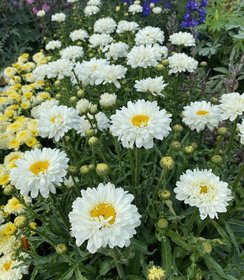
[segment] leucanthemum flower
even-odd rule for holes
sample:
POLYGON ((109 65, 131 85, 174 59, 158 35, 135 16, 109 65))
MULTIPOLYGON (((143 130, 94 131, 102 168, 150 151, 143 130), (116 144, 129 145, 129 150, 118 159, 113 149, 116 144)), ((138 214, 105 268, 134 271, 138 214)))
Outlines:
POLYGON ((151 45, 157 43, 162 44, 164 40, 164 32, 159 28, 157 27, 147 26, 139 30, 135 36, 135 41, 136 45, 140 45, 151 44, 151 45))
POLYGON ((114 65, 107 65, 103 68, 103 72, 101 74, 100 79, 101 77, 101 82, 96 84, 100 84, 101 83, 105 85, 106 84, 114 84, 118 90, 121 86, 118 80, 124 78, 127 71, 127 68, 126 68, 121 65, 116 65, 112 64, 114 65))
POLYGON ((190 73, 195 71, 197 69, 198 63, 194 58, 188 56, 184 53, 176 53, 174 54, 168 58, 170 71, 169 69, 169 74, 176 73, 186 72, 186 71, 190 72, 190 73))
POLYGON ((122 42, 116 42, 118 43, 113 43, 103 49, 103 52, 105 52, 105 55, 108 60, 112 59, 116 60, 123 57, 126 57, 128 52, 128 48, 129 48, 127 44, 122 42))
MULTIPOLYGON (((23 262, 12 258, 12 254, 10 253, 0 258, 0 274, 1 280, 21 280, 24 274, 28 274, 28 266, 24 265, 23 266, 23 262), (18 266, 17 268, 15 267, 18 266)), ((22 256, 26 255, 27 256, 26 254, 22 254, 22 256)))
POLYGON ((240 143, 244 145, 244 120, 242 120, 242 123, 237 125, 239 130, 240 142, 240 143))
POLYGON ((85 16, 89 17, 89 16, 97 14, 100 10, 100 8, 98 6, 94 5, 87 5, 84 10, 84 12, 85 16))
POLYGON ((232 199, 230 190, 227 183, 220 180, 220 178, 214 174, 213 174, 211 170, 203 170, 195 169, 192 171, 188 170, 182 175, 181 175, 179 180, 176 184, 177 187, 173 190, 176 194, 176 199, 183 201, 191 206, 195 206, 199 208, 200 216, 203 221, 208 215, 211 219, 218 218, 218 213, 223 213, 227 211, 226 207, 227 207, 229 201, 232 199))
POLYGON ((168 85, 164 83, 163 77, 156 77, 154 78, 148 78, 140 80, 136 80, 135 83, 135 87, 136 91, 141 92, 150 93, 153 95, 157 96, 162 96, 164 95, 160 92, 164 91, 162 90, 168 85))
POLYGON ((89 36, 86 30, 80 29, 76 30, 74 30, 74 31, 70 33, 70 37, 73 42, 78 40, 85 41, 85 38, 86 40, 89 36))
POLYGON ((113 19, 109 17, 104 17, 106 18, 101 18, 97 20, 94 24, 94 32, 97 33, 102 33, 109 34, 114 32, 116 28, 116 23, 113 19))
POLYGON ((181 32, 180 30, 180 32, 170 35, 169 41, 174 45, 181 45, 189 47, 191 46, 195 46, 195 40, 192 34, 187 32, 181 32))
POLYGON ((45 49, 48 50, 52 50, 61 48, 62 43, 60 42, 62 41, 56 40, 52 40, 54 41, 49 41, 46 46, 45 49))
POLYGON ((121 248, 130 245, 130 240, 136 232, 135 228, 140 225, 140 215, 135 205, 131 204, 134 198, 134 196, 121 188, 116 188, 112 183, 108 183, 105 185, 99 184, 97 188, 90 188, 81 191, 82 197, 78 197, 73 203, 72 210, 69 215, 71 226, 71 234, 75 237, 77 246, 81 246, 88 239, 87 247, 88 251, 93 254, 100 248, 109 246, 111 248, 117 246, 121 248))
POLYGON ((66 18, 66 15, 63 13, 57 13, 53 15, 52 14, 51 21, 60 22, 64 22, 66 18))
POLYGON ((74 61, 79 58, 83 57, 84 53, 83 48, 79 46, 70 46, 66 48, 61 50, 60 53, 62 59, 67 59, 73 61, 74 61))
POLYGON ((133 14, 137 13, 141 13, 143 11, 143 7, 141 5, 137 4, 132 4, 131 6, 130 4, 128 11, 133 14))
POLYGON ((100 98, 99 102, 102 107, 107 108, 113 107, 116 103, 117 95, 114 93, 111 94, 107 93, 103 93, 100 97, 100 98))
POLYGON ((218 106, 213 105, 209 102, 203 101, 198 101, 194 102, 191 102, 190 105, 184 107, 184 109, 182 113, 183 115, 183 122, 191 128, 191 130, 195 130, 199 132, 205 129, 205 127, 208 127, 208 129, 212 130, 216 127, 217 127, 219 123, 221 120, 221 115, 218 106))
POLYGON ((126 32, 132 32, 134 33, 139 27, 139 26, 136 22, 132 21, 131 22, 123 20, 118 22, 116 33, 117 32, 119 34, 126 32))
POLYGON ((90 47, 93 48, 101 47, 101 48, 105 47, 113 41, 113 39, 110 35, 106 34, 95 34, 91 35, 89 39, 90 47))
POLYGON ((111 124, 110 129, 113 136, 117 136, 122 143, 123 147, 128 148, 132 148, 135 146, 139 148, 143 147, 147 149, 152 148, 154 143, 154 139, 158 139, 161 140, 167 136, 171 130, 170 126, 171 118, 171 114, 167 113, 163 108, 161 111, 156 102, 151 102, 143 100, 139 100, 134 103, 130 101, 127 103, 127 107, 123 107, 119 110, 116 110, 115 114, 111 116, 111 124))
POLYGON ((127 64, 134 68, 140 67, 144 68, 156 66, 161 59, 162 58, 162 54, 158 51, 158 47, 157 46, 145 45, 142 45, 138 46, 134 46, 128 54, 127 57, 127 64))
POLYGON ((230 121, 234 121, 237 117, 243 115, 244 111, 244 94, 240 94, 236 92, 231 92, 233 93, 228 93, 221 96, 220 103, 220 105, 219 105, 222 115, 222 119, 225 120, 229 119, 230 121))
POLYGON ((43 197, 47 198, 50 192, 52 193, 56 193, 56 186, 58 186, 63 182, 63 178, 67 172, 68 164, 69 159, 65 153, 57 149, 45 148, 41 149, 35 149, 24 153, 24 157, 21 159, 16 161, 16 168, 10 169, 10 174, 11 184, 15 186, 20 192, 24 196, 28 196, 29 192, 32 198, 37 198, 39 191, 43 197))
POLYGON ((80 121, 80 117, 78 113, 78 111, 73 108, 70 108, 66 106, 53 106, 52 108, 46 109, 40 109, 39 111, 38 126, 38 132, 41 137, 46 138, 44 137, 50 138, 48 139, 54 138, 55 141, 59 141, 69 130, 73 129, 77 129, 80 121))

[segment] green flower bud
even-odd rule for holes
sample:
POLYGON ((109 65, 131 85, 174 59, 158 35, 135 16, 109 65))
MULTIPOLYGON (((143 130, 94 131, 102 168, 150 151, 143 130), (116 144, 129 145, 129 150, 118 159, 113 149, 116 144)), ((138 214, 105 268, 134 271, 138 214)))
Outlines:
POLYGON ((200 62, 200 66, 203 67, 205 67, 209 64, 205 61, 201 61, 203 62, 200 62))
POLYGON ((76 166, 72 165, 71 164, 68 168, 69 172, 72 174, 76 174, 77 172, 78 171, 76 166))
POLYGON ((14 219, 14 223, 16 227, 21 229, 22 228, 26 227, 28 225, 28 221, 26 217, 27 216, 21 215, 18 216, 14 219))
POLYGON ((187 154, 191 154, 195 151, 194 150, 193 146, 189 145, 191 146, 187 146, 184 148, 184 152, 187 154))
POLYGON ((96 170, 95 169, 95 165, 93 164, 89 164, 89 166, 88 167, 90 171, 96 170))
POLYGON ((71 104, 72 103, 78 102, 76 101, 78 100, 76 96, 71 96, 69 100, 70 100, 71 104))
POLYGON ((191 145, 195 151, 198 147, 198 144, 196 142, 192 142, 191 145))
POLYGON ((89 173, 90 171, 90 170, 88 166, 89 165, 84 165, 80 167, 80 173, 83 175, 85 175, 89 173))
POLYGON ((173 126, 173 130, 177 133, 181 133, 183 131, 183 127, 181 125, 177 124, 173 126))
POLYGON ((85 133, 87 137, 91 137, 95 135, 95 131, 92 129, 88 129, 85 133))
POLYGON ((61 94, 56 94, 55 97, 55 99, 60 99, 61 98, 61 94))
POLYGON ((77 93, 77 96, 80 97, 84 97, 85 93, 83 89, 79 89, 77 93))
POLYGON ((5 186, 3 190, 4 195, 8 196, 13 194, 14 189, 16 189, 11 185, 9 184, 5 186))
POLYGON ((156 66, 156 70, 161 71, 165 68, 163 64, 159 64, 156 66))
POLYGON ((158 191, 160 192, 158 193, 160 198, 164 200, 166 200, 170 198, 171 194, 169 190, 160 190, 162 191, 158 191))
POLYGON ((160 164, 161 168, 170 170, 173 169, 174 165, 174 161, 172 157, 170 156, 164 156, 166 157, 162 157, 160 160, 160 164))
POLYGON ((166 271, 160 267, 154 265, 149 268, 148 267, 147 280, 162 280, 166 279, 166 271))
POLYGON ((165 66, 167 66, 169 64, 168 59, 164 59, 160 62, 165 66))
POLYGON ((170 147, 171 149, 176 151, 180 150, 181 146, 181 143, 178 141, 173 141, 170 145, 170 147))
POLYGON ((164 218, 160 218, 157 223, 157 226, 161 229, 166 229, 168 226, 168 220, 167 220, 164 218))
POLYGON ((89 137, 88 144, 90 147, 94 147, 98 145, 99 143, 99 139, 97 137, 93 136, 90 138, 89 137))
POLYGON ((216 164, 219 165, 223 163, 223 157, 219 155, 214 155, 213 157, 212 155, 211 161, 216 164))
POLYGON ((109 171, 109 166, 105 163, 99 163, 98 165, 97 163, 96 170, 97 175, 101 176, 105 176, 108 175, 109 171))
POLYGON ((212 252, 212 245, 208 242, 204 242, 203 241, 202 246, 204 253, 209 254, 212 252))
POLYGON ((67 252, 67 246, 65 244, 61 243, 56 246, 55 247, 56 252, 59 254, 63 254, 67 252))
POLYGON ((218 130, 218 134, 221 135, 226 135, 228 132, 228 128, 224 127, 219 127, 218 130))

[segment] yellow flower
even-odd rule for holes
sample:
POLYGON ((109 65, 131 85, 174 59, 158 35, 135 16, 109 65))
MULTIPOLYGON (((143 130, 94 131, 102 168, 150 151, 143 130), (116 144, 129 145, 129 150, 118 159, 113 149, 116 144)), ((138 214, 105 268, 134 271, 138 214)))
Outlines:
POLYGON ((8 118, 9 118, 13 117, 15 112, 13 111, 15 110, 5 110, 5 111, 4 115, 8 118))
POLYGON ((4 208, 4 211, 10 214, 21 214, 23 211, 23 204, 21 204, 19 200, 15 197, 11 197, 13 198, 9 199, 7 203, 4 208))
POLYGON ((19 132, 18 132, 16 136, 16 139, 21 142, 22 142, 22 143, 27 141, 27 138, 28 140, 31 136, 31 132, 28 130, 23 130, 19 132))
POLYGON ((16 161, 17 160, 22 158, 23 157, 23 153, 21 152, 11 152, 11 153, 6 156, 5 156, 4 160, 4 164, 7 169, 9 170, 16 167, 15 163, 16 161))
POLYGON ((0 185, 5 186, 3 185, 7 185, 10 181, 9 174, 7 173, 2 173, 0 176, 0 185))
POLYGON ((6 131, 9 132, 15 132, 19 131, 22 127, 22 124, 20 123, 15 122, 11 124, 7 127, 6 131))
POLYGON ((33 82, 34 81, 33 74, 32 73, 28 73, 22 76, 26 79, 27 82, 33 82))
POLYGON ((37 145, 38 143, 37 139, 34 137, 30 137, 32 138, 27 139, 26 144, 28 147, 33 147, 37 145))
POLYGON ((15 75, 13 79, 14 79, 15 83, 20 83, 21 81, 21 77, 16 75, 15 75))
POLYGON ((30 228, 34 230, 38 229, 37 228, 37 223, 35 222, 30 222, 29 225, 30 228))
POLYGON ((33 84, 36 89, 40 89, 41 88, 45 85, 45 81, 44 80, 40 80, 38 81, 37 81, 33 84))
POLYGON ((29 56, 29 54, 28 53, 24 53, 18 57, 18 62, 26 62, 28 60, 29 56))
POLYGON ((11 101, 12 100, 20 101, 21 99, 20 95, 16 92, 13 92, 9 94, 8 97, 11 101))
POLYGON ((166 275, 165 274, 165 270, 164 270, 160 267, 154 266, 154 265, 149 268, 148 273, 147 279, 150 280, 164 280, 166 275))
POLYGON ((23 64, 22 69, 24 71, 30 72, 31 71, 35 68, 35 63, 31 62, 26 62, 28 63, 23 64))
POLYGON ((10 223, 6 223, 1 231, 0 230, 0 235, 8 235, 6 236, 13 235, 16 231, 16 227, 13 223, 9 222, 10 223))
POLYGON ((21 91, 22 93, 27 92, 28 92, 32 91, 33 87, 31 84, 29 85, 24 85, 21 87, 21 91))
POLYGON ((24 111, 25 110, 30 108, 30 102, 28 101, 21 103, 21 107, 24 111))
POLYGON ((18 150, 20 145, 21 145, 21 142, 15 138, 14 138, 8 142, 7 146, 9 149, 13 149, 18 150))
POLYGON ((40 101, 47 100, 45 99, 50 99, 51 97, 49 93, 47 92, 39 92, 37 96, 37 100, 40 101))
POLYGON ((33 93, 31 92, 24 92, 23 95, 26 99, 30 99, 33 95, 33 93))
POLYGON ((34 54, 32 58, 33 58, 33 61, 39 65, 40 64, 45 64, 46 62, 46 58, 43 52, 40 51, 40 52, 34 54))
POLYGON ((13 77, 16 73, 17 72, 15 68, 13 67, 7 67, 4 71, 4 76, 8 77, 9 78, 13 77))

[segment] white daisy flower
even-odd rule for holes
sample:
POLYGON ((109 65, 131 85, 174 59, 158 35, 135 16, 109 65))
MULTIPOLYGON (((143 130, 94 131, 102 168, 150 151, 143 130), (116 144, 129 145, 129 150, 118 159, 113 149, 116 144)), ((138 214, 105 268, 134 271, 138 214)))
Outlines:
POLYGON ((58 49, 60 48, 62 44, 61 41, 57 40, 52 40, 54 41, 49 41, 45 48, 47 50, 51 50, 58 49))
POLYGON ((139 46, 134 46, 128 54, 127 59, 127 64, 134 68, 140 67, 144 68, 151 67, 155 67, 159 62, 162 58, 162 54, 158 51, 158 47, 156 46, 145 45, 141 45, 139 46))
POLYGON ((100 98, 99 102, 102 107, 107 108, 113 107, 116 103, 117 95, 114 93, 111 94, 107 93, 103 93, 100 97, 100 98))
POLYGON ((113 39, 110 35, 106 34, 95 34, 91 35, 89 39, 90 47, 93 48, 101 47, 101 48, 105 47, 113 41, 113 39))
POLYGON ((113 43, 103 49, 103 52, 106 52, 105 55, 108 60, 112 59, 116 60, 123 57, 127 57, 128 49, 129 48, 127 44, 122 42, 116 42, 118 43, 113 43))
POLYGON ((160 14, 162 12, 162 8, 160 7, 154 7, 153 9, 152 7, 152 12, 155 14, 160 14))
MULTIPOLYGON (((0 226, 5 220, 4 213, 1 209, 0 212, 0 226)), ((0 252, 2 255, 1 251, 0 252)), ((1 244, 1 240, 0 243, 1 244)), ((0 247, 1 249, 1 246, 0 247)))
POLYGON ((42 149, 34 149, 30 151, 25 152, 24 157, 16 161, 16 165, 17 167, 10 170, 10 174, 11 184, 15 185, 16 189, 20 190, 20 193, 24 196, 28 196, 29 192, 32 198, 37 198, 39 191, 43 197, 47 198, 50 192, 52 193, 56 193, 56 187, 54 186, 59 186, 63 181, 63 177, 65 177, 67 173, 68 163, 69 159, 65 153, 57 149, 44 148, 42 149))
POLYGON ((58 100, 54 99, 50 100, 48 100, 35 107, 33 107, 31 111, 31 115, 32 117, 37 119, 38 117, 39 119, 39 114, 40 110, 44 110, 48 109, 47 110, 55 106, 58 106, 59 102, 58 100))
POLYGON ((78 126, 81 120, 78 111, 73 108, 69 108, 66 106, 54 106, 51 108, 47 109, 47 108, 39 110, 38 129, 39 135, 44 138, 50 138, 48 139, 54 138, 55 141, 59 141, 69 130, 74 129, 78 129, 78 126))
POLYGON ((164 32, 159 28, 158 27, 146 26, 138 31, 135 37, 135 41, 136 45, 141 45, 158 43, 162 44, 164 40, 164 32))
POLYGON ((191 206, 195 206, 199 208, 200 216, 203 221, 208 215, 211 219, 218 218, 218 213, 222 213, 227 211, 226 206, 227 208, 228 202, 232 199, 231 192, 226 182, 221 181, 219 177, 212 173, 212 170, 204 170, 194 169, 193 171, 187 170, 184 174, 180 176, 180 180, 176 184, 177 187, 173 190, 176 194, 176 199, 183 201, 191 206))
MULTIPOLYGON (((28 266, 24 265, 23 266, 23 262, 12 258, 12 254, 10 253, 6 255, 5 255, 0 258, 0 274, 1 280, 21 280, 24 274, 28 274, 28 266)), ((27 257, 27 254, 22 254, 22 256, 26 255, 27 257)))
POLYGON ((94 255, 98 249, 109 246, 111 249, 117 246, 121 248, 129 246, 130 240, 136 233, 135 228, 140 225, 140 215, 136 206, 130 203, 134 200, 134 196, 121 188, 116 188, 113 184, 109 183, 107 185, 99 184, 97 188, 90 188, 81 191, 82 197, 78 197, 73 203, 73 210, 70 212, 69 217, 71 225, 71 234, 75 237, 77 246, 81 246, 88 239, 87 247, 88 251, 94 255))
POLYGON ((83 48, 79 46, 70 46, 66 48, 61 50, 60 53, 62 59, 67 59, 73 61, 74 61, 79 58, 83 57, 84 53, 83 48))
POLYGON ((97 33, 102 33, 109 34, 114 32, 116 28, 116 22, 110 17, 106 17, 104 18, 98 19, 94 24, 94 32, 97 33))
POLYGON ((174 54, 168 58, 170 71, 169 69, 169 74, 176 73, 186 72, 186 71, 190 72, 190 73, 195 71, 197 69, 198 63, 194 58, 188 56, 184 53, 176 53, 174 54))
POLYGON ((53 15, 52 14, 51 21, 60 22, 64 22, 66 18, 66 15, 63 13, 57 13, 53 15))
POLYGON ((230 121, 234 121, 237 117, 243 115, 244 111, 244 94, 240 94, 236 92, 231 92, 233 93, 228 93, 221 96, 220 103, 220 105, 219 105, 222 115, 223 120, 225 120, 229 119, 230 121))
POLYGON ((103 130, 104 130, 108 129, 110 124, 110 120, 108 118, 105 113, 101 112, 98 112, 95 116, 95 121, 96 119, 98 129, 102 131, 103 130))
POLYGON ((89 36, 86 30, 82 29, 77 29, 79 30, 74 30, 74 31, 70 33, 70 37, 73 42, 78 40, 85 41, 85 38, 86 40, 89 36))
POLYGON ((174 45, 181 45, 189 47, 194 46, 195 46, 195 40, 192 34, 187 32, 181 32, 180 30, 180 32, 170 35, 169 41, 174 45))
POLYGON ((151 93, 152 95, 159 96, 163 96, 163 94, 161 93, 163 90, 167 85, 168 84, 165 84, 162 75, 161 77, 149 78, 144 79, 135 81, 135 86, 136 91, 140 92, 151 93))
POLYGON ((98 85, 102 83, 103 81, 103 70, 109 63, 108 61, 104 59, 99 59, 93 58, 89 61, 84 61, 81 63, 77 63, 74 70, 79 80, 83 82, 81 83, 85 86, 89 84, 90 85, 98 85))
POLYGON ((239 130, 240 142, 240 143, 244 145, 244 120, 242 120, 242 123, 237 125, 239 130))
POLYGON ((101 5, 101 0, 90 0, 87 2, 88 3, 86 4, 92 6, 90 5, 99 6, 101 5))
POLYGON ((197 101, 195 102, 191 102, 190 105, 184 107, 184 109, 182 113, 183 115, 183 122, 191 128, 191 130, 195 130, 199 132, 205 129, 205 127, 208 127, 208 129, 212 130, 216 127, 217 127, 219 123, 221 120, 221 116, 220 111, 218 107, 213 105, 209 102, 203 101, 197 101))
POLYGON ((131 22, 123 20, 118 22, 116 33, 117 32, 119 34, 126 32, 132 32, 134 33, 139 27, 139 26, 136 22, 132 21, 131 22))
POLYGON ((137 13, 141 13, 143 11, 143 7, 141 5, 137 4, 133 4, 131 5, 130 5, 128 10, 129 12, 134 14, 137 13))
POLYGON ((77 127, 76 129, 77 133, 81 136, 85 136, 85 132, 89 129, 91 128, 91 126, 88 120, 83 116, 81 117, 80 118, 78 124, 77 122, 77 127))
POLYGON ((171 118, 171 114, 167 113, 164 109, 162 110, 158 107, 157 102, 151 102, 143 100, 139 100, 134 103, 130 101, 127 103, 127 107, 122 107, 119 111, 117 109, 115 114, 111 116, 111 124, 110 129, 113 136, 117 136, 122 143, 123 147, 128 148, 132 148, 135 146, 139 148, 143 147, 146 149, 152 148, 154 143, 153 140, 157 139, 161 140, 167 136, 171 130, 170 126, 171 118))
POLYGON ((100 8, 98 6, 94 5, 87 5, 84 10, 84 12, 85 16, 89 17, 89 16, 97 14, 100 10, 100 8))
POLYGON ((114 84, 118 90, 121 86, 118 80, 124 78, 127 71, 127 68, 126 68, 121 65, 106 65, 103 69, 103 71, 101 77, 102 80, 101 81, 103 85, 108 84, 114 84))

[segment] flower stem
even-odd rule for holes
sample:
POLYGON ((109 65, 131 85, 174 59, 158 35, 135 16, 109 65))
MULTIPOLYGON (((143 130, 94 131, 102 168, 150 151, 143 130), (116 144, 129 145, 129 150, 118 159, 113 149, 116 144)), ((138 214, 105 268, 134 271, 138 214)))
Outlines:
POLYGON ((135 176, 135 182, 134 180, 135 185, 135 188, 137 188, 139 183, 139 177, 140 177, 139 175, 140 171, 141 155, 141 149, 137 148, 135 148, 135 174, 134 172, 135 176))
POLYGON ((232 186, 233 187, 233 191, 239 182, 240 180, 240 179, 244 177, 244 163, 242 163, 241 167, 237 176, 232 186))
POLYGON ((118 274, 120 279, 122 280, 126 280, 125 274, 123 268, 123 267, 120 262, 120 256, 121 254, 117 247, 115 247, 114 252, 114 259, 118 274))
POLYGON ((233 125, 230 138, 229 141, 228 147, 226 152, 226 156, 228 156, 230 153, 232 147, 235 134, 237 125, 239 118, 237 117, 233 125))

